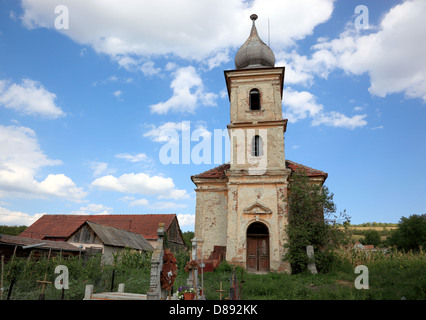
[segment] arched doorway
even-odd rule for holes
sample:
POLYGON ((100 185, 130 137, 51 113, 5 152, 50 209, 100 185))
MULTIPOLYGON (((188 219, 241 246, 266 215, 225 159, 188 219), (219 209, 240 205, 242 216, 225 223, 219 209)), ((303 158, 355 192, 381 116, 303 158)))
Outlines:
POLYGON ((265 224, 258 222, 254 222, 248 227, 247 232, 247 258, 246 265, 247 271, 253 271, 251 272, 262 271, 269 271, 270 264, 269 243, 269 232, 268 228, 265 224))

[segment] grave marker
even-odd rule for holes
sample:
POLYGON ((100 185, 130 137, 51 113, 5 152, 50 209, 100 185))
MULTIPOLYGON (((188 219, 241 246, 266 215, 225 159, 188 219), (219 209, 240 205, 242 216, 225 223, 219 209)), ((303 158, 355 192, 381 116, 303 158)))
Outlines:
POLYGON ((309 258, 308 263, 308 269, 312 274, 316 274, 318 273, 316 267, 314 254, 314 250, 312 245, 308 245, 306 248, 308 257, 309 258))
POLYGON ((226 292, 226 290, 223 290, 222 287, 222 282, 220 282, 220 289, 215 291, 220 293, 220 297, 219 300, 222 300, 222 296, 223 292, 226 292))
POLYGON ((156 300, 165 299, 167 296, 167 292, 161 288, 161 273, 163 264, 164 246, 164 242, 165 224, 160 222, 157 232, 158 237, 157 240, 156 247, 153 252, 151 260, 151 265, 150 288, 147 294, 147 300, 156 300))
POLYGON ((51 249, 50 247, 49 252, 46 266, 45 277, 44 275, 44 280, 37 280, 37 282, 42 284, 42 288, 41 292, 39 296, 39 300, 44 300, 45 298, 44 290, 46 285, 48 284, 52 284, 52 282, 50 281, 46 281, 47 279, 47 272, 50 259, 51 253, 51 249))

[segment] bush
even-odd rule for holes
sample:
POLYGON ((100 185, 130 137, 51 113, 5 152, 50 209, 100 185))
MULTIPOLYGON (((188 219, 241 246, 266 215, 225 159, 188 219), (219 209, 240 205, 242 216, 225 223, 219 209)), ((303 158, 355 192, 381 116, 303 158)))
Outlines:
POLYGON ((417 252, 420 251, 420 247, 426 247, 426 214, 421 215, 412 215, 408 217, 410 218, 402 217, 400 220, 398 229, 394 230, 388 240, 390 245, 396 246, 398 249, 406 251, 412 250, 417 252))
POLYGON ((180 251, 176 253, 174 253, 174 254, 177 261, 176 263, 178 268, 178 273, 183 273, 185 272, 184 269, 188 261, 189 263, 190 259, 190 253, 187 251, 180 251))
MULTIPOLYGON (((288 224, 286 227, 286 233, 288 236, 288 242, 283 246, 288 249, 284 259, 290 262, 293 273, 300 273, 307 269, 308 260, 306 249, 307 245, 312 245, 316 253, 323 252, 319 257, 322 270, 329 270, 334 257, 329 252, 331 247, 345 240, 344 233, 338 229, 337 216, 334 215, 336 209, 333 200, 333 194, 329 192, 327 187, 311 182, 304 172, 295 171, 292 175, 287 198, 289 211, 288 216, 288 224)), ((348 220, 345 211, 339 215, 343 219, 348 220)))
POLYGON ((214 272, 219 273, 229 273, 233 271, 234 267, 234 266, 225 261, 222 261, 219 265, 214 271, 214 272))
POLYGON ((323 250, 325 251, 320 251, 317 253, 315 253, 315 261, 318 273, 326 273, 330 272, 333 266, 335 259, 335 255, 333 251, 327 250, 323 250))
POLYGON ((381 237, 379 232, 375 230, 367 230, 364 232, 365 238, 360 242, 366 245, 373 245, 376 247, 378 247, 381 243, 381 237))

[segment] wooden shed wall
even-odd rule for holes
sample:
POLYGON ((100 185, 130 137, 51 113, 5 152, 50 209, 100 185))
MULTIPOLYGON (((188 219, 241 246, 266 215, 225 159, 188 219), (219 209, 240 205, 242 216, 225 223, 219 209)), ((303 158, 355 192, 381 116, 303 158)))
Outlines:
POLYGON ((167 232, 167 239, 169 243, 169 248, 173 251, 178 251, 183 250, 185 249, 185 245, 181 234, 179 231, 180 230, 178 226, 177 219, 174 219, 170 225, 170 226, 167 232))
POLYGON ((73 235, 66 242, 75 243, 90 244, 94 244, 103 245, 102 241, 100 239, 87 224, 85 224, 73 235))

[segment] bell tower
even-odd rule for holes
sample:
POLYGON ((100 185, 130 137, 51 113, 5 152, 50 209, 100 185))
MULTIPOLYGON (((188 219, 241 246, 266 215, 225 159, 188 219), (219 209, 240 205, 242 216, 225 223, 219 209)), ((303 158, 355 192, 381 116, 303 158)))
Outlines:
POLYGON ((287 180, 290 173, 285 164, 284 141, 284 134, 286 130, 287 120, 283 119, 282 106, 283 87, 285 67, 275 67, 275 57, 272 51, 259 37, 255 23, 258 17, 254 14, 249 18, 253 21, 249 37, 237 53, 235 59, 235 70, 224 71, 230 104, 230 123, 227 127, 230 138, 231 156, 230 167, 226 174, 228 181, 227 185, 228 193, 228 212, 226 256, 229 262, 242 263, 249 271, 265 271, 282 269, 283 244, 284 238, 283 230, 287 220, 284 213, 286 209, 284 197, 287 187, 287 180))
POLYGON ((285 67, 275 67, 275 57, 272 51, 259 37, 255 24, 258 15, 254 14, 250 17, 253 23, 249 38, 238 51, 235 58, 235 70, 224 71, 230 104, 230 122, 228 129, 231 141, 231 171, 245 171, 251 175, 262 174, 279 170, 285 170, 284 141, 284 133, 286 129, 287 120, 283 119, 281 102, 282 98, 285 67))

